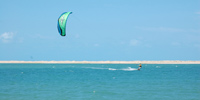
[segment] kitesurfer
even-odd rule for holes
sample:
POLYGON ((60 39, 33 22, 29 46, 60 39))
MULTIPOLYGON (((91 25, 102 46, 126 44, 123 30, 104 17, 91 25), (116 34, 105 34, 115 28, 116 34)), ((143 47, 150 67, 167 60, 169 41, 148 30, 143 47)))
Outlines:
POLYGON ((140 70, 142 66, 140 62, 139 68, 138 66, 138 70, 140 70))

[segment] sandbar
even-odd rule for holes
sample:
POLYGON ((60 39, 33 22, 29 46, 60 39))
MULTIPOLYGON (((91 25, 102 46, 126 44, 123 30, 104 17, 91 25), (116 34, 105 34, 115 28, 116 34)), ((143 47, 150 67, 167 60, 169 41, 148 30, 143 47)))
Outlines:
POLYGON ((0 61, 0 63, 23 63, 21 64, 26 63, 24 64, 28 63, 26 64, 30 63, 31 65, 31 63, 36 64, 34 63, 38 64, 36 63, 41 64, 140 64, 138 63, 145 64, 200 64, 200 61, 183 61, 177 60, 175 61, 165 60, 163 61, 0 61))

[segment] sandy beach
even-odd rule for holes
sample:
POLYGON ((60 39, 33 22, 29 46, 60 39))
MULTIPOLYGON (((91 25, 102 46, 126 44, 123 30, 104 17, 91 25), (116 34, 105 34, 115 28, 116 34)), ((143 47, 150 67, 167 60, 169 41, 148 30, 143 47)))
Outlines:
POLYGON ((180 60, 174 61, 169 61, 165 60, 167 61, 0 61, 0 63, 37 63, 35 64, 39 63, 44 64, 42 63, 46 64, 50 63, 51 65, 52 63, 59 64, 140 64, 138 63, 147 64, 200 64, 200 61, 178 61, 180 60))

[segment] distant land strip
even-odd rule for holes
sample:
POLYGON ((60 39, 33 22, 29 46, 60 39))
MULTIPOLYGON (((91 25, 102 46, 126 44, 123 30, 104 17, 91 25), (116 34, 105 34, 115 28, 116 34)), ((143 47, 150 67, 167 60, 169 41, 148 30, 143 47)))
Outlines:
POLYGON ((0 63, 19 63, 26 64, 27 62, 27 64, 31 63, 29 64, 33 63, 34 65, 34 63, 38 64, 36 63, 41 64, 140 64, 138 63, 145 64, 200 64, 200 61, 179 61, 181 60, 171 61, 165 60, 163 61, 0 61, 0 63))

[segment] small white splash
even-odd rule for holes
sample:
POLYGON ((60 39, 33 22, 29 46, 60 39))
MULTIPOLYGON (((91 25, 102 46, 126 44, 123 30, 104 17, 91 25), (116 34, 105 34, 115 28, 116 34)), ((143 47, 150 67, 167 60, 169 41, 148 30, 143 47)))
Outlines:
POLYGON ((110 68, 108 69, 111 70, 116 70, 118 69, 110 68))
POLYGON ((129 67, 121 70, 128 71, 133 71, 138 69, 134 68, 129 67))
POLYGON ((129 68, 119 69, 109 68, 109 70, 115 71, 116 70, 129 71, 133 71, 138 69, 134 68, 128 67, 129 68))
POLYGON ((156 68, 162 68, 160 66, 156 66, 156 68))
POLYGON ((21 72, 22 75, 24 72, 21 72))
POLYGON ((96 91, 93 91, 94 94, 96 91))

